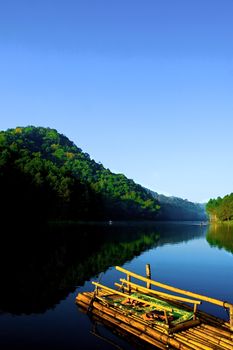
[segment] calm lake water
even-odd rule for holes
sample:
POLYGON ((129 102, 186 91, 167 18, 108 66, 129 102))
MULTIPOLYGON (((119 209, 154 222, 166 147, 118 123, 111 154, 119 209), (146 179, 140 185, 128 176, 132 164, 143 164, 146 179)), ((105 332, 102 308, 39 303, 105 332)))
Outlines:
MULTIPOLYGON (((101 283, 113 287, 115 281, 124 276, 113 267, 119 265, 145 276, 145 264, 151 263, 152 278, 161 282, 233 303, 233 227, 223 226, 202 226, 196 222, 182 223, 126 223, 107 225, 62 225, 41 231, 33 229, 23 237, 19 233, 13 237, 7 232, 7 240, 2 241, 0 249, 1 282, 0 295, 0 349, 7 349, 114 349, 146 349, 145 344, 136 344, 134 340, 119 335, 101 324, 97 324, 88 316, 82 313, 75 303, 75 297, 80 292, 94 289, 91 281, 101 279, 101 283)), ((225 310, 204 303, 201 308, 206 311, 226 319, 227 315, 225 310)))

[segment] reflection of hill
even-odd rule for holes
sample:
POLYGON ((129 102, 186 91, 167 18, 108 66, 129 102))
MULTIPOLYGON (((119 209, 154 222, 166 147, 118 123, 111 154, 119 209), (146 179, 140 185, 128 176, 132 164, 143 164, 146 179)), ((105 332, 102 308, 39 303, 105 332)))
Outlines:
POLYGON ((183 242, 185 242, 202 237, 206 235, 207 227, 208 226, 201 226, 195 223, 186 224, 177 222, 177 223, 172 224, 166 223, 156 225, 156 228, 160 235, 159 242, 158 240, 157 246, 162 246, 166 244, 177 244, 183 242))
POLYGON ((102 271, 115 264, 121 264, 139 254, 143 251, 153 246, 159 238, 157 233, 132 227, 117 228, 106 226, 90 227, 74 226, 64 227, 45 233, 37 232, 33 229, 30 236, 23 239, 15 239, 14 246, 11 241, 6 242, 1 245, 1 256, 0 260, 1 268, 0 310, 16 314, 25 313, 41 313, 52 307, 62 299, 66 297, 69 292, 75 290, 75 285, 81 285, 87 280, 102 271))
POLYGON ((211 225, 208 230, 206 238, 210 246, 217 247, 221 249, 223 248, 224 249, 229 252, 233 253, 233 227, 226 224, 221 225, 221 224, 217 225, 211 225))
POLYGON ((201 236, 203 232, 200 226, 161 224, 148 223, 144 224, 122 224, 114 225, 84 226, 80 225, 58 226, 42 231, 33 229, 23 238, 21 234, 14 234, 14 240, 2 241, 0 248, 0 263, 1 269, 0 310, 15 314, 28 313, 41 313, 54 306, 67 296, 71 292, 75 290, 75 286, 82 284, 96 275, 114 265, 121 265, 146 250, 158 245, 163 245, 169 243, 174 244, 201 236))

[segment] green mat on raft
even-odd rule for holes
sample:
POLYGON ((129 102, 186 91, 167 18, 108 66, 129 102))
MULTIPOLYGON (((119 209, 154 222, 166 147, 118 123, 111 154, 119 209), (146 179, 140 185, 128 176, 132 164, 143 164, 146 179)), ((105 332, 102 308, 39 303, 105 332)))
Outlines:
MULTIPOLYGON (((130 295, 139 299, 144 303, 148 301, 156 304, 156 306, 146 306, 140 305, 140 302, 136 303, 136 305, 132 305, 122 304, 122 300, 128 299, 127 296, 124 298, 120 298, 117 300, 113 300, 110 295, 103 298, 110 304, 121 309, 137 316, 141 316, 146 313, 149 313, 155 310, 162 311, 162 307, 167 307, 165 308, 171 311, 167 311, 168 317, 173 315, 173 319, 169 324, 174 326, 178 324, 193 319, 193 313, 177 307, 167 302, 160 299, 143 294, 134 292, 130 295)), ((154 320, 151 322, 160 324, 165 322, 161 321, 154 320)))

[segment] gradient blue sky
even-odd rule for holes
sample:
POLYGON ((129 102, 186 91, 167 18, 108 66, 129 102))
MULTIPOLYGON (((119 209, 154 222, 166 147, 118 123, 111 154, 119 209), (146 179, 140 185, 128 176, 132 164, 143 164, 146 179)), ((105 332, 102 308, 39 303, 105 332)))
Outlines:
POLYGON ((0 2, 0 129, 5 130, 12 127, 30 125, 51 127, 66 135, 93 158, 114 172, 120 172, 137 182, 160 193, 173 195, 195 201, 206 201, 211 197, 222 196, 233 191, 233 20, 233 0, 39 0, 8 0, 0 2))

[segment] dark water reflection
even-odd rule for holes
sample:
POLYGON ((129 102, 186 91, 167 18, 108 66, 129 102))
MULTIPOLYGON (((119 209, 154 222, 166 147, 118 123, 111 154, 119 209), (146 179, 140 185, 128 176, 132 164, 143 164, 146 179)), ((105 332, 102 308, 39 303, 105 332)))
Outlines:
POLYGON ((101 225, 95 226, 76 225, 75 224, 54 226, 39 231, 34 228, 25 235, 20 235, 9 240, 2 240, 0 255, 1 269, 0 307, 2 311, 18 314, 42 313, 53 307, 77 287, 83 285, 85 281, 99 273, 105 271, 110 265, 121 264, 139 254, 143 251, 154 246, 158 242, 159 234, 147 227, 139 227, 134 225, 118 226, 101 225))
MULTIPOLYGON (((225 254, 218 255, 216 245, 230 251, 232 246, 232 237, 230 233, 203 226, 197 223, 123 223, 114 225, 103 224, 95 225, 56 225, 41 229, 32 228, 23 234, 6 230, 1 238, 0 255, 1 286, 0 291, 0 345, 4 348, 27 349, 32 348, 43 349, 47 347, 51 349, 109 349, 113 348, 110 344, 106 345, 101 339, 90 335, 93 325, 90 319, 78 311, 74 302, 76 294, 80 291, 93 289, 89 280, 97 278, 100 272, 104 272, 102 281, 111 286, 117 275, 112 266, 121 265, 134 271, 144 274, 145 264, 150 263, 157 279, 165 283, 175 284, 179 287, 200 292, 211 292, 208 294, 221 298, 223 293, 220 289, 210 290, 205 285, 213 286, 206 276, 211 276, 213 267, 216 278, 221 273, 229 281, 233 259, 226 259, 225 254), (227 273, 222 273, 223 265, 227 273), (216 259, 217 264, 212 263, 216 259)), ((101 332, 124 349, 139 348, 143 345, 132 345, 109 332, 106 327, 102 327, 101 332)), ((224 287, 233 290, 233 285, 228 281, 224 287)))

